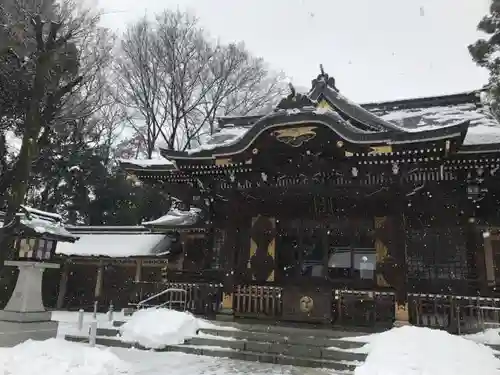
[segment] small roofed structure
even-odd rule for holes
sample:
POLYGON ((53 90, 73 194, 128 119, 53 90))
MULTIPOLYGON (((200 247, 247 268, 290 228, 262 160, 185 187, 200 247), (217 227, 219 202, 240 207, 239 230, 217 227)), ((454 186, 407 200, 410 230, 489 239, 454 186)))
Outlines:
POLYGON ((63 270, 58 295, 57 308, 85 308, 90 309, 95 301, 99 301, 100 309, 106 308, 111 302, 117 307, 126 307, 130 300, 139 298, 140 291, 136 290, 136 285, 142 281, 149 283, 161 281, 162 270, 169 268, 169 262, 176 258, 181 251, 178 236, 166 233, 162 234, 154 233, 144 226, 66 226, 66 230, 81 239, 75 243, 60 243, 55 251, 63 263, 63 270))

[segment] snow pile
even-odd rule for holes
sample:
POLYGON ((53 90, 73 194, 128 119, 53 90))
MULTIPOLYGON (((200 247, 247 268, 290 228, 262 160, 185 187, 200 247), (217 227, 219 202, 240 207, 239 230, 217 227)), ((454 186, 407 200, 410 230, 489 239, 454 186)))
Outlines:
POLYGON ((500 375, 500 360, 495 357, 492 349, 461 337, 451 335, 443 331, 409 326, 405 326, 387 331, 369 338, 368 343, 365 347, 369 353, 364 364, 355 369, 355 375, 468 375, 472 374, 491 375, 500 375))
POLYGON ((500 345, 500 329, 496 328, 490 328, 492 329, 487 329, 484 331, 478 333, 466 335, 464 335, 464 337, 470 340, 477 342, 477 343, 493 345, 500 345))
POLYGON ((137 311, 132 316, 120 329, 121 337, 123 341, 136 343, 147 348, 156 349, 164 347, 168 345, 175 345, 184 343, 185 340, 196 336, 198 330, 201 326, 199 319, 188 313, 172 310, 160 308, 150 308, 137 311))
POLYGON ((38 373, 56 375, 111 375, 126 374, 130 373, 128 365, 114 354, 107 350, 97 348, 56 339, 51 339, 44 341, 35 341, 29 340, 12 348, 0 348, 0 374, 26 375, 38 373))

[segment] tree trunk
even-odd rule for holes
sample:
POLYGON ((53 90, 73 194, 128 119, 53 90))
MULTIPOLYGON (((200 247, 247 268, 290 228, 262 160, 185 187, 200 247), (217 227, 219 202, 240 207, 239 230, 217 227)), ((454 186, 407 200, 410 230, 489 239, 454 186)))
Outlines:
MULTIPOLYGON (((46 83, 45 83, 50 63, 49 55, 45 52, 42 52, 37 59, 37 63, 33 85, 31 92, 31 97, 26 117, 24 123, 25 127, 20 153, 14 167, 14 175, 6 214, 4 218, 4 226, 13 220, 20 207, 24 202, 30 177, 33 155, 37 153, 37 139, 40 132, 41 124, 41 104, 45 95, 46 83)), ((13 253, 11 248, 12 236, 12 230, 8 229, 0 231, 0 270, 4 268, 3 264, 5 260, 9 260, 13 258, 13 253)))

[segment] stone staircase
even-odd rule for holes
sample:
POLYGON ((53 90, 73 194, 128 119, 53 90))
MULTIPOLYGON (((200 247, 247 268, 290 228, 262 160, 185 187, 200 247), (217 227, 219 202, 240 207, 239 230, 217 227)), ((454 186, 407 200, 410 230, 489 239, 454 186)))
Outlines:
MULTIPOLYGON (((164 352, 173 351, 201 355, 267 363, 317 368, 326 368, 338 371, 351 372, 366 359, 366 354, 349 351, 349 349, 360 348, 364 343, 342 340, 348 336, 357 336, 363 333, 358 333, 333 331, 325 329, 310 329, 275 326, 256 325, 227 323, 221 323, 217 328, 201 329, 196 337, 191 338, 181 345, 171 345, 155 350, 164 352)), ((140 345, 121 341, 119 335, 119 327, 124 323, 116 321, 113 328, 98 328, 97 333, 96 343, 103 346, 144 349, 140 345)), ((80 342, 88 342, 88 336, 66 335, 65 340, 80 342)))

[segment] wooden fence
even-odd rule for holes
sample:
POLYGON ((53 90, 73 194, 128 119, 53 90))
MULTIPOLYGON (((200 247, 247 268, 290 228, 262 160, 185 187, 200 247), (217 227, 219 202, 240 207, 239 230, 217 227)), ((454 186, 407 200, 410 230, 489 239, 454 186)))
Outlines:
POLYGON ((334 290, 333 293, 332 320, 335 325, 344 326, 379 328, 387 328, 393 325, 394 319, 394 293, 390 292, 360 291, 361 290, 334 290))
POLYGON ((233 306, 234 310, 234 315, 237 317, 274 318, 279 318, 282 313, 282 287, 247 285, 239 285, 235 287, 233 306))
MULTIPOLYGON (((468 333, 491 327, 500 327, 500 298, 477 297, 428 294, 409 294, 408 298, 409 320, 412 325, 446 330, 451 333, 468 333)), ((333 289, 332 294, 331 321, 334 325, 380 329, 391 327, 394 321, 394 293, 390 292, 350 290, 337 290, 333 289)), ((283 310, 283 288, 277 286, 237 285, 234 290, 233 297, 233 306, 234 316, 238 317, 281 320, 283 310)), ((176 288, 186 290, 187 294, 187 310, 193 313, 210 317, 215 315, 220 310, 222 299, 222 285, 215 283, 170 283, 139 283, 135 285, 137 302, 168 288, 176 288)), ((157 304, 165 302, 161 300, 157 304)))
POLYGON ((443 295, 431 294, 409 294, 409 309, 410 323, 417 326, 426 327, 445 330, 451 333, 464 333, 473 332, 493 327, 500 327, 500 298, 443 295))

